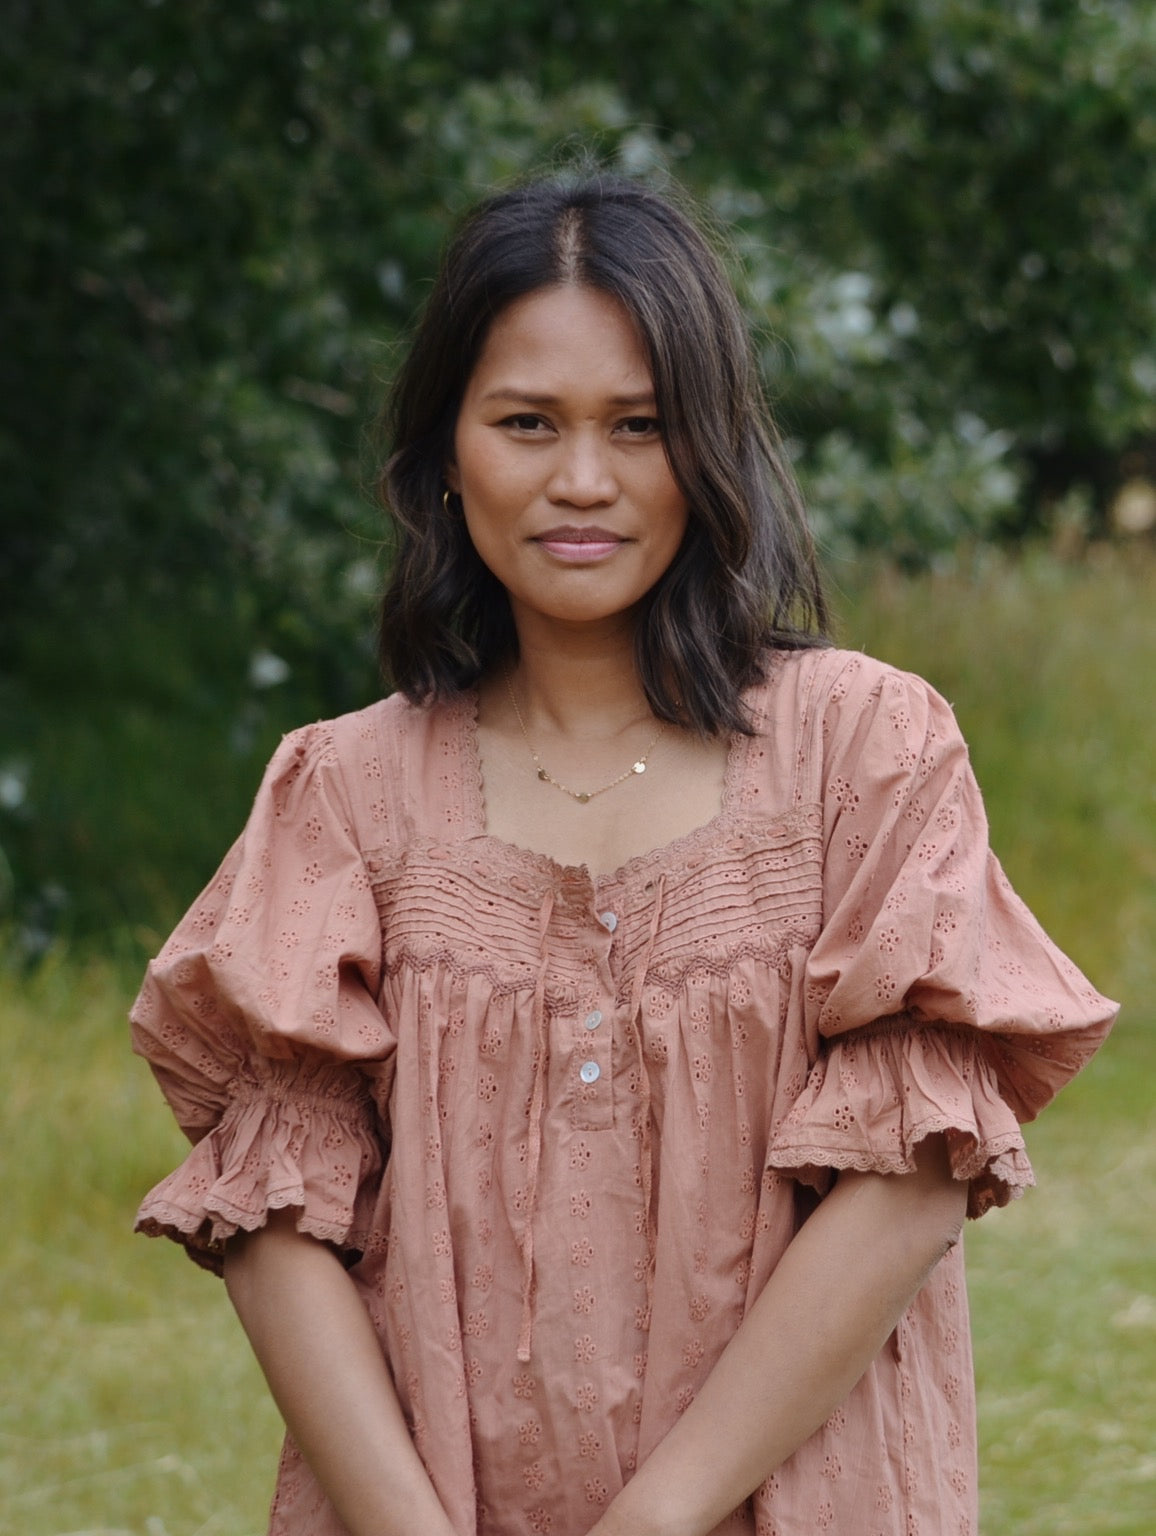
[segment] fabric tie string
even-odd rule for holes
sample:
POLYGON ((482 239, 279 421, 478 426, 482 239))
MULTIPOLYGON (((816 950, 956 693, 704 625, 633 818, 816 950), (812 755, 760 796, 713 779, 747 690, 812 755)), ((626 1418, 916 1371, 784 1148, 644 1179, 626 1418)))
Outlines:
POLYGON ((640 1145, 640 1169, 647 1255, 646 1282, 646 1313, 648 1326, 652 1310, 655 1278, 657 1237, 652 1210, 653 1154, 651 1123, 652 1091, 644 1053, 641 1020, 645 981, 661 921, 665 890, 665 876, 661 876, 657 883, 653 912, 646 940, 635 969, 630 1006, 630 1026, 640 1077, 639 1133, 640 1145))
POLYGON ((527 1190, 527 1206, 520 1244, 522 1264, 521 1317, 516 1358, 523 1364, 529 1361, 531 1352, 534 1279, 533 1256, 533 1226, 536 1209, 549 1048, 545 1001, 546 980, 549 956, 548 935, 554 904, 554 892, 545 893, 539 914, 539 953, 532 1012, 534 1035, 534 1066, 527 1138, 528 1179, 527 1190))

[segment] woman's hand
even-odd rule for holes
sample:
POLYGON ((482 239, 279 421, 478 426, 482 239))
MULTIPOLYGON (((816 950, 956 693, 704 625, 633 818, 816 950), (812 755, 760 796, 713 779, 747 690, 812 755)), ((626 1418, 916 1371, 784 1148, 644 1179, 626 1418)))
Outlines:
POLYGON ((291 1433, 351 1536, 455 1536, 412 1441, 366 1307, 335 1252, 296 1229, 294 1211, 272 1212, 265 1228, 232 1239, 224 1259, 227 1289, 291 1433))
POLYGON ((943 1136, 931 1136, 917 1150, 917 1171, 903 1176, 847 1172, 798 1233, 691 1405, 593 1527, 590 1536, 705 1536, 817 1430, 853 1388, 943 1254, 958 1237, 964 1217, 967 1186, 952 1178, 943 1136))

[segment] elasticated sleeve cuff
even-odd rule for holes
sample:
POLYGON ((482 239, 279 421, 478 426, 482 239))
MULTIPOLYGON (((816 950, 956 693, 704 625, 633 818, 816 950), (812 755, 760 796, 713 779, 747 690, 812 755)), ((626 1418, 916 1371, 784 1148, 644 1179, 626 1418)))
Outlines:
POLYGON ((263 1226, 270 1211, 289 1208, 298 1210, 297 1228, 346 1252, 363 1252, 369 1240, 373 1207, 382 1161, 382 1142, 374 1123, 374 1107, 363 1079, 348 1067, 331 1067, 310 1073, 303 1064, 284 1063, 267 1080, 236 1079, 222 1120, 198 1141, 184 1162, 148 1194, 138 1213, 136 1229, 149 1235, 165 1235, 183 1244, 196 1262, 219 1274, 226 1240, 240 1230, 251 1231, 263 1226))
POLYGON ((824 1192, 835 1170, 850 1169, 892 1174, 913 1171, 915 1150, 926 1137, 944 1132, 955 1178, 969 1182, 968 1216, 977 1217, 994 1205, 1003 1206, 1035 1181, 1017 1118, 1004 1098, 984 1040, 974 1031, 895 1022, 828 1042, 802 1093, 774 1135, 767 1163, 824 1192))

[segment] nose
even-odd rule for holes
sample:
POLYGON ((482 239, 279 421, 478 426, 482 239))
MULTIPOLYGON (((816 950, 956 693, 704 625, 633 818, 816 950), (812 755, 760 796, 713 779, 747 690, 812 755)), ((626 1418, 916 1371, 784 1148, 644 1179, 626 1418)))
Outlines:
POLYGON ((580 507, 590 507, 612 503, 617 497, 619 488, 612 462, 612 450, 597 431, 583 431, 566 434, 559 443, 555 460, 546 489, 550 500, 580 507))

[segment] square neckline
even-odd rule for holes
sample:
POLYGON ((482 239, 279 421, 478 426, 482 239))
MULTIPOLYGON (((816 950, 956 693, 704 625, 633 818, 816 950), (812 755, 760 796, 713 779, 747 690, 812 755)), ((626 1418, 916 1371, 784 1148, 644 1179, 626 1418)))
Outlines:
POLYGON ((463 792, 466 827, 465 837, 473 844, 484 843, 503 858, 543 874, 556 883, 584 882, 595 890, 628 884, 657 863, 668 865, 694 856, 701 843, 716 843, 720 832, 731 825, 741 799, 739 788, 746 763, 748 743, 757 738, 731 733, 728 739, 722 789, 718 808, 709 819, 667 841, 630 857, 609 871, 592 870, 587 863, 567 864, 549 854, 526 847, 488 831, 485 785, 478 725, 479 689, 476 683, 459 695, 452 705, 452 725, 459 739, 463 764, 463 792))

